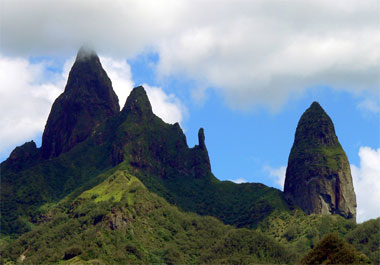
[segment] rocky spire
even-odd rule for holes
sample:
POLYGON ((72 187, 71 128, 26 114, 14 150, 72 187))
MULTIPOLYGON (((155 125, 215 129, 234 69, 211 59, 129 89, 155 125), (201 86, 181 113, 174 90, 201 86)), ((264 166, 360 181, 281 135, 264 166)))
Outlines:
POLYGON ((309 109, 306 110, 299 122, 296 130, 294 143, 290 153, 286 175, 284 191, 286 198, 299 206, 307 213, 334 214, 338 214, 348 218, 356 218, 356 197, 353 186, 349 163, 346 155, 339 142, 335 132, 334 126, 330 118, 317 102, 313 102, 309 109))
POLYGON ((203 150, 206 150, 205 140, 204 129, 202 128, 200 128, 198 132, 198 136, 199 148, 203 150))
POLYGON ((74 64, 70 72, 65 90, 56 100, 53 105, 43 134, 42 143, 42 156, 45 158, 56 157, 63 153, 68 151, 78 143, 83 141, 89 136, 96 126, 119 111, 118 97, 113 90, 111 82, 103 68, 98 57, 94 51, 90 49, 82 47, 78 53, 74 64))

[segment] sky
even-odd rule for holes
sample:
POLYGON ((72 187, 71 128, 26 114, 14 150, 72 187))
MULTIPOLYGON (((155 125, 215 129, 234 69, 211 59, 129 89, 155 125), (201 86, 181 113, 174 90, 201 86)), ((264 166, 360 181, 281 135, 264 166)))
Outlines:
POLYGON ((168 123, 179 122, 186 135, 189 146, 197 145, 197 132, 200 127, 204 128, 213 173, 218 179, 238 182, 259 182, 282 190, 288 157, 299 118, 313 101, 318 101, 333 120, 336 132, 350 162, 358 204, 358 222, 380 216, 380 208, 376 205, 380 198, 380 48, 379 0, 360 1, 348 0, 281 1, 267 0, 245 1, 210 0, 206 1, 174 0, 107 1, 93 0, 0 0, 0 114, 0 161, 4 161, 15 147, 31 140, 41 145, 41 137, 52 103, 63 90, 77 51, 83 45, 89 45, 96 50, 119 98, 121 108, 133 86, 144 85, 155 113, 168 123))

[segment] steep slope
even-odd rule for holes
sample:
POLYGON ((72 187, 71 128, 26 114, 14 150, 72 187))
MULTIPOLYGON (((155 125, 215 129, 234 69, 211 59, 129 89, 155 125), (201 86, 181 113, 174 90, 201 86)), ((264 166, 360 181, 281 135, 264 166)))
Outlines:
POLYGON ((119 112, 119 106, 117 96, 113 90, 111 82, 103 68, 98 57, 94 51, 85 48, 81 48, 78 53, 74 64, 70 72, 65 90, 55 101, 46 124, 42 139, 42 156, 45 158, 56 157, 63 153, 68 151, 78 143, 84 141, 98 125, 111 116, 119 112))
POLYGON ((217 219, 210 217, 201 217, 195 214, 182 212, 176 207, 169 205, 165 200, 150 192, 144 186, 135 176, 131 175, 120 165, 118 169, 110 171, 104 181, 91 189, 85 191, 74 198, 67 197, 56 206, 41 211, 39 219, 40 224, 32 231, 23 235, 18 239, 1 249, 2 263, 17 261, 24 264, 50 264, 64 261, 68 264, 80 263, 99 264, 162 264, 229 263, 237 262, 241 264, 256 263, 287 263, 294 262, 296 257, 290 250, 259 232, 245 229, 237 229, 223 224, 217 219))
POLYGON ((288 200, 298 205, 307 213, 332 214, 338 214, 348 218, 356 219, 356 196, 354 191, 350 167, 347 157, 336 136, 334 126, 330 118, 318 103, 314 102, 305 112, 302 116, 297 126, 294 143, 290 153, 286 175, 284 190, 285 195, 288 200))

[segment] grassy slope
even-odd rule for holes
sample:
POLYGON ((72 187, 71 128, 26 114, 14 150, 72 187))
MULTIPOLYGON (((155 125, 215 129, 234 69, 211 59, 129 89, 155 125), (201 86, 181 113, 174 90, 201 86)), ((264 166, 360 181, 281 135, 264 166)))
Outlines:
POLYGON ((148 191, 140 181, 125 170, 117 170, 101 183, 89 190, 83 192, 75 198, 69 196, 53 207, 45 207, 41 212, 41 224, 37 226, 30 232, 23 234, 16 240, 3 246, 1 254, 3 262, 20 261, 20 256, 25 255, 24 264, 51 263, 66 263, 70 264, 88 262, 96 262, 100 264, 131 263, 191 263, 204 262, 231 263, 235 262, 243 264, 252 263, 279 263, 295 261, 296 257, 290 250, 258 231, 243 229, 238 229, 223 224, 218 220, 212 217, 201 217, 197 214, 184 212, 166 202, 164 199, 148 191))

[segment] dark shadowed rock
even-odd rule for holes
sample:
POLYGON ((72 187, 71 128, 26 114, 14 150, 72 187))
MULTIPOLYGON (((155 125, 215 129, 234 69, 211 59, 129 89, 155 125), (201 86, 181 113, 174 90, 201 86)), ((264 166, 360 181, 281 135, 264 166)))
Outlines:
POLYGON ((34 141, 32 139, 32 141, 24 143, 23 145, 15 148, 10 155, 9 160, 12 161, 23 161, 28 160, 37 156, 38 156, 38 150, 34 141))
POLYGON ((24 144, 15 148, 11 153, 9 157, 2 166, 3 171, 7 168, 17 171, 23 169, 28 166, 35 163, 39 160, 40 156, 40 149, 37 148, 35 143, 32 139, 32 141, 24 143, 24 144))
POLYGON ((53 105, 43 134, 42 143, 42 154, 44 158, 56 157, 63 153, 68 151, 78 143, 84 141, 98 125, 111 116, 119 112, 119 106, 117 96, 113 90, 111 82, 103 68, 98 57, 94 51, 81 48, 78 53, 76 60, 70 72, 67 84, 64 92, 56 100, 53 105))
POLYGON ((290 153, 286 175, 284 192, 287 199, 301 207, 306 213, 333 214, 338 214, 348 218, 356 218, 356 196, 354 191, 350 167, 347 157, 336 136, 334 126, 330 118, 316 101, 303 114, 297 126, 294 143, 290 153))
POLYGON ((205 142, 204 129, 202 128, 200 128, 198 132, 198 138, 199 148, 203 150, 206 149, 205 142))

